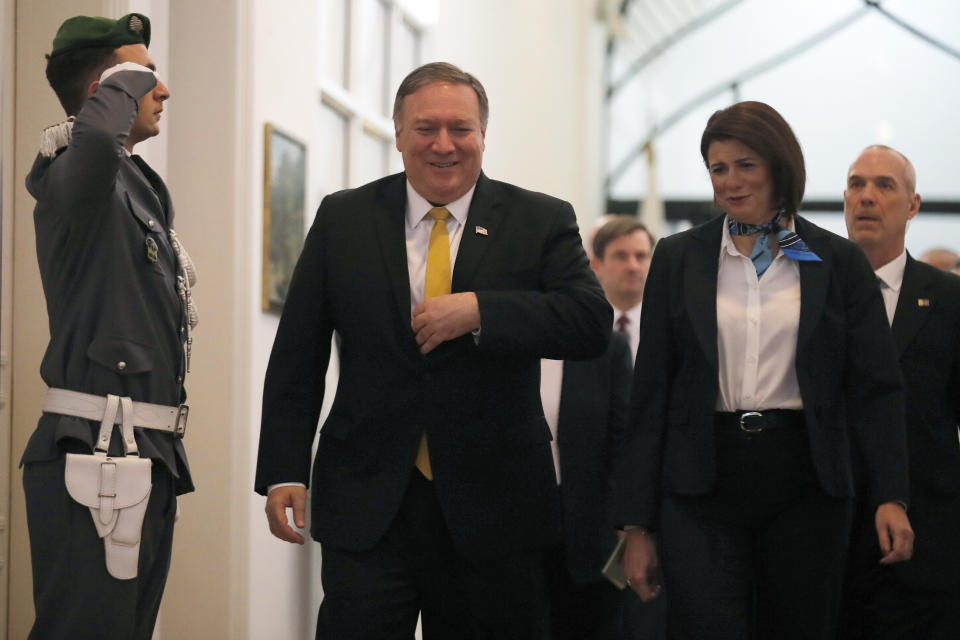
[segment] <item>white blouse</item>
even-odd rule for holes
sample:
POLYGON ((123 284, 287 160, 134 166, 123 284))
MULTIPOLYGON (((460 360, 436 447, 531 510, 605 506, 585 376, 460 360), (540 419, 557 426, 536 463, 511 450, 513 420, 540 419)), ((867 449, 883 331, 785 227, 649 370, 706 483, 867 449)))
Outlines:
MULTIPOLYGON (((753 262, 738 251, 733 242, 725 220, 718 266, 717 307, 719 374, 719 393, 716 406, 718 411, 781 409, 802 409, 802 404, 795 366, 801 299, 799 265, 779 250, 762 278, 758 278, 753 262)), ((793 230, 793 218, 784 227, 793 230)))

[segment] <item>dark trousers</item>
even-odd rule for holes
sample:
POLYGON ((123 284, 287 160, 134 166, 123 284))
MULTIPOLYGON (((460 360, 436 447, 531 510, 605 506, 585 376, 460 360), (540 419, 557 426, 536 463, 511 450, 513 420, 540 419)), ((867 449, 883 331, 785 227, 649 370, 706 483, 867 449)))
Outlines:
POLYGON ((883 566, 878 563, 881 554, 874 528, 872 510, 861 508, 855 523, 845 581, 839 640, 952 640, 960 636, 960 577, 956 552, 951 552, 960 542, 960 501, 953 497, 927 496, 925 504, 911 505, 910 518, 916 536, 913 559, 906 565, 883 566))
POLYGON ((665 586, 669 595, 668 638, 688 640, 732 639, 783 640, 797 639, 822 640, 835 637, 842 577, 852 515, 852 500, 829 497, 818 485, 804 427, 774 429, 753 436, 736 430, 717 430, 717 477, 715 491, 705 496, 681 496, 667 492, 663 498, 659 542, 665 586))
POLYGON ((567 570, 566 551, 564 545, 560 544, 550 549, 546 555, 547 574, 549 584, 550 640, 619 640, 622 595, 618 589, 601 577, 596 581, 583 584, 574 583, 567 570))
POLYGON ((661 589, 660 596, 649 602, 643 602, 631 588, 625 588, 621 594, 621 639, 626 640, 665 640, 666 634, 667 611, 669 599, 666 589, 661 589))
POLYGON ((328 546, 322 548, 321 576, 324 596, 318 615, 316 638, 320 640, 413 640, 418 614, 422 617, 423 640, 492 640, 496 639, 537 640, 545 638, 547 633, 546 590, 542 552, 535 550, 491 559, 466 559, 455 551, 431 482, 414 471, 398 514, 382 540, 370 551, 353 552, 328 546))
POLYGON ((30 640, 87 640, 149 640, 152 635, 170 563, 176 504, 173 477, 163 465, 154 461, 152 469, 152 488, 141 534, 141 543, 137 577, 129 580, 117 580, 106 571, 104 544, 97 534, 90 510, 74 501, 67 493, 64 480, 65 456, 61 456, 53 461, 24 464, 23 478, 31 552, 36 618, 29 636, 30 640))

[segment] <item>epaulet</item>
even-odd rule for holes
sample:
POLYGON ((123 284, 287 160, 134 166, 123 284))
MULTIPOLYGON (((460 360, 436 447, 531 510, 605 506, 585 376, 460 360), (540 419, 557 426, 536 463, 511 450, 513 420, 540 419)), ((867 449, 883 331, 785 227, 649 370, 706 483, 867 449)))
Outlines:
POLYGON ((53 158, 56 154, 58 150, 68 145, 71 139, 72 129, 75 120, 74 116, 70 116, 67 120, 48 127, 42 131, 39 152, 43 156, 49 158, 53 158))

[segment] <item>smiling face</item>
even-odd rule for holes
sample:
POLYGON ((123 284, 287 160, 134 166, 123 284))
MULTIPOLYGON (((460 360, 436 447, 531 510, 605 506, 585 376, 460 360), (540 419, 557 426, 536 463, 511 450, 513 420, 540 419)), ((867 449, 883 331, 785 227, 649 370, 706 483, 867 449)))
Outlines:
MULTIPOLYGON (((167 87, 159 79, 154 89, 141 98, 137 115, 133 123, 125 145, 130 150, 136 144, 159 134, 160 130, 159 123, 163 109, 163 102, 171 96, 167 87)), ((124 62, 133 62, 155 70, 155 65, 149 55, 145 46, 141 44, 133 44, 119 47, 116 51, 117 63, 124 62)))
POLYGON ((396 131, 396 148, 401 152, 407 177, 414 189, 429 202, 439 205, 447 204, 458 199, 472 188, 480 175, 484 145, 485 129, 481 126, 478 96, 468 84, 436 82, 425 85, 403 99, 402 120, 396 131))
POLYGON ((872 147, 865 150, 850 167, 844 192, 844 215, 849 238, 863 248, 875 269, 894 259, 903 251, 907 222, 915 216, 920 206, 920 196, 913 191, 912 168, 904 157, 891 149, 872 147))
POLYGON ((773 202, 774 187, 768 163, 757 153, 736 139, 713 141, 708 148, 707 163, 717 205, 736 221, 749 224, 763 224, 772 219, 775 206, 773 202))

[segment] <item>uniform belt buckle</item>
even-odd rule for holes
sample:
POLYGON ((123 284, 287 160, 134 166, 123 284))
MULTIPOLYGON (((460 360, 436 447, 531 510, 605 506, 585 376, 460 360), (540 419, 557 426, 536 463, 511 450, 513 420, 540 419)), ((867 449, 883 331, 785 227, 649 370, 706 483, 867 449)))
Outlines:
POLYGON ((739 426, 742 431, 748 433, 758 433, 764 431, 763 420, 764 416, 761 412, 751 411, 741 413, 739 420, 739 426), (750 426, 747 421, 748 417, 750 419, 755 419, 756 426, 750 426))
POLYGON ((177 417, 174 429, 174 433, 177 438, 181 439, 184 437, 189 411, 189 405, 183 404, 178 407, 177 417))

